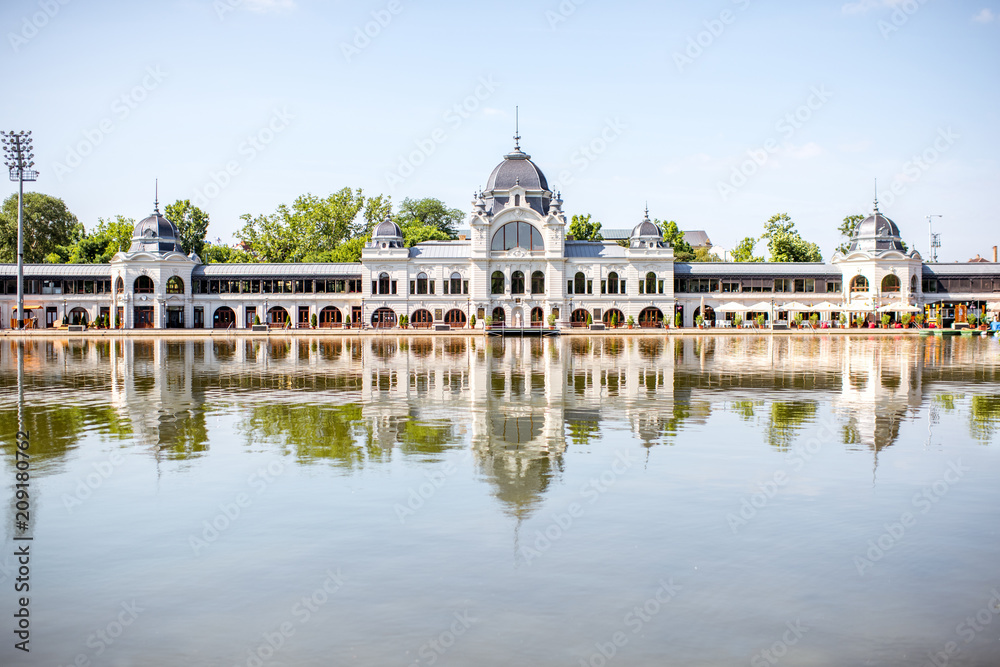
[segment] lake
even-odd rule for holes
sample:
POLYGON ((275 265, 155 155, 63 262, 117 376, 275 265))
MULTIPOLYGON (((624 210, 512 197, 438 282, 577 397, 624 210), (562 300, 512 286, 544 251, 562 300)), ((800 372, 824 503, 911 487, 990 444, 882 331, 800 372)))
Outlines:
POLYGON ((0 420, 3 436, 4 551, 0 559, 0 665, 480 665, 1000 665, 1000 346, 994 338, 823 336, 579 337, 539 340, 384 335, 352 338, 51 339, 0 343, 0 420), (16 493, 18 422, 29 435, 27 501, 16 493), (28 596, 30 654, 15 649, 20 596, 28 596), (15 592, 23 548, 30 550, 29 592, 15 592), (18 526, 20 502, 29 502, 28 522, 18 526))

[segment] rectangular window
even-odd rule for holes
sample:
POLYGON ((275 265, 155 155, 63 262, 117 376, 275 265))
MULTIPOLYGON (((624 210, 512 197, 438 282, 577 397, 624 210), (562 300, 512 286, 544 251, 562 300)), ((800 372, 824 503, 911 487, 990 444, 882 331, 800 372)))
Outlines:
POLYGON ((412 295, 416 294, 416 292, 415 281, 411 280, 409 282, 409 293, 412 295))
POLYGON ((774 292, 780 293, 784 293, 791 292, 792 285, 790 279, 774 279, 774 292))
POLYGON ((593 280, 587 280, 587 294, 593 294, 593 280))
POLYGON ((660 294, 664 294, 664 280, 660 279, 659 281, 658 279, 658 293, 660 294))
POLYGON ((600 293, 603 295, 607 293, 607 281, 605 280, 601 280, 600 283, 600 293))
POLYGON ((815 292, 815 279, 795 279, 794 282, 795 288, 795 292, 804 293, 808 293, 815 292))
POLYGON ((377 282, 378 281, 374 280, 372 281, 371 282, 371 293, 374 295, 378 295, 377 282))
POLYGON ((842 290, 842 283, 839 281, 827 281, 826 285, 826 289, 827 293, 840 293, 842 290))
POLYGON ((348 293, 361 293, 362 291, 361 285, 362 283, 361 279, 352 279, 348 281, 348 293))
POLYGON ((567 284, 567 294, 573 295, 573 281, 568 279, 567 284))
MULTIPOLYGON (((433 280, 429 280, 429 293, 432 295, 436 294, 435 293, 435 282, 437 282, 433 280)), ((395 293, 395 290, 393 290, 393 293, 395 293)))
POLYGON ((736 293, 740 292, 740 283, 738 282, 722 281, 722 293, 736 293))
POLYGON ((639 294, 641 295, 645 294, 645 281, 641 280, 639 282, 639 294))
POLYGON ((443 294, 448 296, 449 292, 449 280, 444 280, 443 283, 443 294))
MULTIPOLYGON (((397 281, 393 279, 390 283, 390 293, 394 295, 397 294, 397 281)), ((433 295, 433 285, 432 288, 431 292, 433 295)))
POLYGON ((623 279, 619 281, 619 293, 624 295, 625 293, 626 295, 626 281, 627 280, 623 279))
POLYGON ((463 294, 467 295, 468 293, 469 295, 469 282, 468 280, 464 280, 462 285, 463 287, 463 294))

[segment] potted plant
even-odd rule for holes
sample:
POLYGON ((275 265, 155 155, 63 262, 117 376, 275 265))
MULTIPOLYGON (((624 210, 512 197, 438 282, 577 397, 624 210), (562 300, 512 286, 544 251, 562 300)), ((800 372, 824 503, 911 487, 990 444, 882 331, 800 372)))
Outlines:
POLYGON ((855 324, 857 328, 863 328, 865 324, 866 320, 865 316, 861 315, 858 315, 855 320, 855 324))
POLYGON ((630 315, 629 315, 626 321, 626 325, 628 329, 633 329, 635 322, 634 323, 634 318, 630 315))
POLYGON ((733 327, 738 329, 742 327, 743 320, 741 316, 737 314, 738 315, 734 315, 732 322, 733 322, 733 327))
POLYGON ((973 329, 977 327, 978 319, 976 315, 970 313, 967 315, 966 320, 968 324, 970 329, 973 329))
POLYGON ((881 318, 881 322, 882 328, 888 328, 891 321, 891 317, 888 313, 884 313, 881 318))
POLYGON ((591 314, 588 310, 587 312, 586 323, 588 326, 592 325, 593 319, 591 314))
POLYGON ((755 317, 756 326, 759 328, 763 328, 765 323, 765 317, 762 312, 755 317))
POLYGON ((469 326, 472 330, 476 327, 477 319, 475 314, 471 314, 469 318, 469 326))
POLYGON ((680 312, 676 312, 675 315, 674 322, 674 326, 679 329, 682 325, 682 316, 680 312))
POLYGON ((408 316, 404 314, 399 317, 399 324, 400 328, 405 329, 409 328, 408 327, 408 316))
POLYGON ((486 316, 483 321, 484 323, 484 329, 488 331, 492 328, 493 320, 492 316, 486 316))
POLYGON ((914 320, 918 328, 922 327, 924 320, 924 315, 921 313, 917 313, 919 314, 914 315, 914 320))
POLYGON ((839 318, 839 322, 841 327, 844 327, 847 323, 848 318, 846 314, 846 313, 841 312, 839 318))
POLYGON ((913 318, 909 313, 904 313, 901 318, 903 328, 909 328, 913 318))
POLYGON ((803 313, 796 313, 793 319, 794 324, 795 328, 801 328, 803 321, 803 313))
POLYGON ((314 312, 311 316, 310 320, 310 324, 312 329, 316 329, 317 327, 318 320, 317 316, 314 312))
POLYGON ((818 323, 819 319, 819 316, 815 313, 814 313, 810 315, 809 320, 810 324, 814 329, 818 323))
POLYGON ((549 316, 548 317, 548 324, 550 329, 554 329, 555 327, 556 319, 556 315, 554 312, 550 312, 549 316))
POLYGON ((259 316, 260 315, 255 314, 254 316, 253 325, 258 327, 261 323, 259 316))
POLYGON ((695 319, 695 323, 697 327, 697 328, 702 329, 703 327, 704 318, 699 314, 695 319))

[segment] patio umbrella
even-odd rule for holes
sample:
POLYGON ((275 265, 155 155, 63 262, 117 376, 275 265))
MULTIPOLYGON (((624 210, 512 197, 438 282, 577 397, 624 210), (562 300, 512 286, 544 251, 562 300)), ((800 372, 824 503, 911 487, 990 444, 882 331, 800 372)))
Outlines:
POLYGON ((776 307, 777 310, 798 311, 809 311, 813 309, 813 307, 805 305, 799 302, 794 301, 776 307))
POLYGON ((922 312, 923 309, 913 305, 897 303, 899 304, 890 304, 878 308, 878 312, 922 312))

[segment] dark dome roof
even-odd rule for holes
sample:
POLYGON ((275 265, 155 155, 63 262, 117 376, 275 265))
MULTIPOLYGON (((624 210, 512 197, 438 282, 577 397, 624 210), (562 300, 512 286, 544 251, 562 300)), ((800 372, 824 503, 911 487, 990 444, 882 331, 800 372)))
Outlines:
POLYGON ((850 247, 850 252, 859 251, 878 252, 894 250, 900 252, 905 252, 897 225, 890 219, 883 215, 877 210, 866 218, 857 225, 852 236, 850 247))
POLYGON ((647 218, 637 225, 632 231, 631 236, 632 238, 643 237, 654 237, 658 238, 662 237, 662 232, 658 227, 647 218))
POLYGON ((139 251, 165 253, 172 252, 184 253, 179 238, 179 233, 175 225, 155 209, 153 214, 142 220, 135 225, 132 242, 129 249, 130 253, 139 251))
POLYGON ((395 238, 403 236, 401 229, 397 224, 387 217, 384 221, 377 225, 373 232, 373 237, 391 237, 395 238))
POLYGON ((494 169, 489 178, 486 187, 486 191, 501 190, 508 190, 517 184, 528 190, 539 190, 548 191, 547 179, 543 173, 531 160, 529 155, 523 152, 518 147, 514 151, 504 156, 504 160, 494 169))

